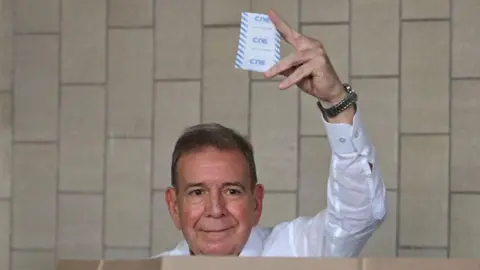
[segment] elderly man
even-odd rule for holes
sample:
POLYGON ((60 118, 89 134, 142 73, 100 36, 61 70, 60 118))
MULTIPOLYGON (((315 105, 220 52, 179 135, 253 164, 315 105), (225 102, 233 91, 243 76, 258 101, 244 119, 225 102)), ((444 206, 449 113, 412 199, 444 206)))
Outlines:
POLYGON ((165 192, 165 199, 172 219, 177 228, 182 231, 184 239, 173 249, 157 256, 182 255, 274 256, 303 257, 349 257, 358 255, 368 240, 386 216, 385 187, 377 168, 374 149, 368 140, 363 128, 356 102, 357 96, 350 86, 340 81, 326 54, 321 42, 300 34, 291 28, 272 10, 267 15, 286 41, 296 48, 296 52, 280 61, 264 74, 268 79, 279 74, 286 77, 279 85, 280 90, 295 85, 318 100, 319 118, 323 119, 332 152, 328 184, 328 207, 312 217, 300 217, 277 225, 272 228, 262 228, 258 226, 262 211, 264 188, 257 180, 253 151, 251 145, 237 132, 217 124, 203 124, 191 127, 178 139, 173 153, 171 170, 172 186, 165 192))

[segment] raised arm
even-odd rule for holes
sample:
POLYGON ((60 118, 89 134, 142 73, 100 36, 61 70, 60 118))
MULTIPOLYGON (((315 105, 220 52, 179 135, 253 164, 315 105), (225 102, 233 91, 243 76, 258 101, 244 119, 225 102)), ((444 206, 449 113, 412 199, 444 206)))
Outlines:
POLYGON ((319 100, 319 117, 323 117, 320 111, 324 112, 323 118, 328 138, 332 151, 332 155, 328 183, 328 206, 326 210, 313 217, 302 217, 295 220, 285 229, 289 230, 291 237, 290 241, 296 249, 294 253, 298 256, 318 256, 345 257, 358 256, 367 241, 386 216, 386 210, 385 187, 378 169, 375 158, 375 151, 364 129, 360 116, 360 107, 355 106, 356 94, 350 91, 350 86, 342 84, 329 60, 323 44, 319 41, 301 34, 292 29, 271 10, 269 16, 273 23, 286 41, 296 48, 296 52, 281 60, 266 73, 265 77, 272 77, 276 75, 282 75, 286 77, 279 85, 279 89, 286 89, 295 84, 303 91, 319 100), (334 107, 339 109, 332 112, 328 109, 334 107))

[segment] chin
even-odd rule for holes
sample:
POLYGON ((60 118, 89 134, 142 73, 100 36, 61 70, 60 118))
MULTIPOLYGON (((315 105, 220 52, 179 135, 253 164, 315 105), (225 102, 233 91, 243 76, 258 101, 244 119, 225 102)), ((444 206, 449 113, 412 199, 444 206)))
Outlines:
POLYGON ((236 256, 240 253, 238 252, 237 252, 235 247, 227 247, 219 245, 214 245, 216 246, 210 246, 204 249, 203 249, 201 253, 204 255, 215 256, 236 256))

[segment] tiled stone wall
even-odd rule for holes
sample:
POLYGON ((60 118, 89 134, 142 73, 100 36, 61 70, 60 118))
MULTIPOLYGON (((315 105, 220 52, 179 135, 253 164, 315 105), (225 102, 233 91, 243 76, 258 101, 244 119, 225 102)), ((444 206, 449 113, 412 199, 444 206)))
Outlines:
MULTIPOLYGON (((163 190, 168 184, 169 155, 176 137, 185 126, 205 121, 217 121, 237 129, 250 138, 256 148, 260 179, 268 188, 262 224, 269 225, 301 215, 314 214, 325 206, 325 191, 330 151, 314 100, 293 89, 281 92, 276 90, 277 81, 265 81, 260 73, 250 74, 233 68, 241 11, 263 12, 274 7, 294 28, 323 41, 341 78, 352 83, 359 93, 364 122, 377 149, 379 161, 388 190, 389 218, 364 249, 364 256, 480 257, 480 129, 477 124, 480 113, 480 16, 479 0, 134 0, 0 0, 0 269, 24 270, 39 264, 44 270, 53 269, 55 257, 93 258, 130 258, 152 256, 173 245, 179 235, 173 228, 164 205, 163 190)), ((283 43, 282 56, 294 51, 283 43)))

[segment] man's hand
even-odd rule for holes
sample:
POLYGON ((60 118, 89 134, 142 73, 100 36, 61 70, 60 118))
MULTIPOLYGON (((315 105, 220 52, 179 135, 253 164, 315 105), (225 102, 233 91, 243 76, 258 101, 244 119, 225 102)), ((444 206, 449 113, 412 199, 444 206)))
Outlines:
POLYGON ((339 102, 346 96, 346 92, 326 53, 322 43, 319 41, 301 34, 297 32, 293 29, 273 11, 269 9, 268 14, 270 19, 284 39, 296 49, 294 53, 281 60, 275 65, 265 72, 265 77, 270 78, 280 74, 286 77, 280 84, 279 87, 282 91, 296 84, 300 89, 322 101, 333 106, 339 102))

